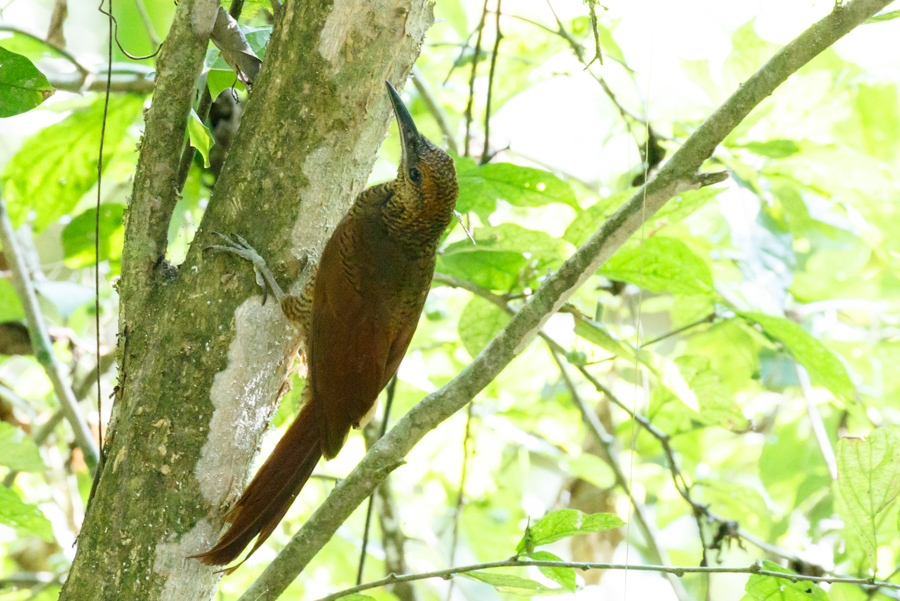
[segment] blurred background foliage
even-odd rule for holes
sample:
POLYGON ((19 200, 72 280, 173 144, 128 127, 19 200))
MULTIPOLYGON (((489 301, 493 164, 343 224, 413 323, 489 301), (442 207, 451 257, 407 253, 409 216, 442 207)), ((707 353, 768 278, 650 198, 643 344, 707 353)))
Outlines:
MULTIPOLYGON (((900 582, 897 495, 900 490, 900 329, 900 104, 898 94, 900 21, 887 18, 864 25, 798 72, 733 132, 708 162, 707 171, 729 169, 732 178, 718 187, 685 193, 669 202, 547 324, 543 333, 471 405, 427 436, 390 480, 390 500, 406 540, 404 569, 417 572, 513 556, 527 524, 556 509, 616 513, 629 526, 553 542, 547 550, 574 561, 660 563, 652 547, 664 548, 675 565, 746 566, 762 558, 807 575, 842 574, 900 582), (645 510, 655 541, 650 545, 627 502, 626 486, 645 510)), ((458 208, 477 245, 456 225, 444 242, 424 316, 399 374, 391 420, 453 377, 480 351, 550 271, 557 268, 726 97, 785 43, 833 7, 827 2, 712 3, 701 0, 622 2, 437 0, 434 24, 404 95, 421 132, 455 152, 461 189, 458 208)), ((108 419, 109 400, 99 416, 93 391, 93 255, 98 144, 106 73, 106 20, 91 7, 73 4, 58 28, 52 0, 1 0, 0 47, 33 61, 57 92, 33 111, 3 120, 0 129, 0 190, 24 248, 54 342, 94 432, 108 419)), ((0 293, 0 600, 55 599, 68 568, 91 481, 66 422, 61 422, 50 382, 31 355, 21 304, 4 271, 0 293)), ((105 142, 100 239, 103 399, 112 393, 118 306, 114 287, 153 60, 132 61, 116 48, 105 142)), ((211 45, 205 84, 218 97, 208 118, 196 118, 189 137, 198 152, 170 229, 169 261, 178 264, 192 239, 237 125, 247 92, 211 45)), ((324 464, 266 545, 220 587, 219 599, 236 599, 365 449, 364 436, 355 433, 337 460, 324 464)), ((670 585, 656 573, 628 573, 617 572, 533 570, 515 573, 576 599, 675 598, 670 585)), ((289 598, 313 599, 356 583, 365 508, 351 518, 290 589, 289 598)), ((164 36, 175 7, 168 0, 116 1, 119 40, 130 54, 149 55, 164 36)), ((500 599, 548 591, 459 579, 418 582, 412 588, 366 591, 375 599, 500 599)), ((760 576, 718 574, 681 578, 690 597, 723 600, 774 598, 760 576)), ((247 1, 239 22, 261 58, 273 23, 266 4, 247 1)), ((899 592, 841 584, 815 591, 835 600, 896 599, 899 592)), ((372 183, 392 178, 400 154, 394 125, 372 169, 372 183)), ((383 577, 387 544, 374 520, 364 579, 383 577)), ((302 383, 296 377, 273 422, 280 430, 295 412, 302 383)))

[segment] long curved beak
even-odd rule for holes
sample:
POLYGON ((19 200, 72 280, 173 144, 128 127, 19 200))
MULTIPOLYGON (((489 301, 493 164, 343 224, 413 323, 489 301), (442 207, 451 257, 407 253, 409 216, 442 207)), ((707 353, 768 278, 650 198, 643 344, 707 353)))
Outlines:
POLYGON ((389 81, 385 81, 397 121, 401 138, 402 158, 401 164, 405 169, 410 166, 409 160, 414 157, 418 158, 418 144, 420 136, 409 112, 403 103, 398 93, 389 81))

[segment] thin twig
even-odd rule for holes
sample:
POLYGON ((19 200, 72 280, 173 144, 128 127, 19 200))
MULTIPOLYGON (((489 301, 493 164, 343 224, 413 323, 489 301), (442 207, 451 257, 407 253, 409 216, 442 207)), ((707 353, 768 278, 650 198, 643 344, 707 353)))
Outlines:
POLYGON ((146 32, 152 44, 156 45, 158 47, 161 43, 161 39, 156 32, 155 28, 143 0, 134 0, 138 11, 146 32))
MULTIPOLYGON (((647 514, 647 509, 634 497, 630 480, 620 467, 615 446, 615 437, 608 433, 596 415, 579 394, 562 361, 557 343, 543 333, 541 335, 550 348, 550 352, 560 371, 572 399, 582 416, 582 420, 593 434, 604 456, 604 460, 613 472, 617 485, 624 491, 633 509, 636 520, 654 560, 665 565, 670 564, 667 552, 657 541, 658 536, 647 514)), ((689 601, 691 597, 677 578, 670 575, 669 581, 677 598, 682 601, 689 601)))
POLYGON ((646 431, 654 437, 660 445, 665 456, 673 482, 678 493, 692 508, 695 517, 700 516, 724 526, 735 526, 734 533, 741 538, 772 555, 784 558, 793 561, 804 561, 798 555, 781 548, 765 542, 743 529, 735 522, 727 519, 711 511, 709 507, 694 500, 690 492, 690 488, 682 472, 674 451, 671 446, 671 437, 652 424, 646 416, 636 412, 600 382, 582 366, 575 366, 579 371, 592 386, 600 393, 604 395, 633 419, 646 431))
POLYGON ((595 55, 585 66, 586 70, 595 60, 599 62, 602 67, 603 63, 603 57, 600 43, 600 39, 598 19, 596 13, 596 6, 597 0, 585 0, 589 8, 589 13, 595 44, 595 55))
POLYGON ((27 272, 20 248, 7 212, 5 200, 0 196, 0 241, 9 266, 13 274, 13 284, 25 310, 29 332, 35 357, 44 369, 53 386, 56 396, 72 427, 77 445, 81 448, 90 471, 94 474, 99 458, 99 451, 92 437, 89 426, 79 411, 74 395, 65 381, 61 365, 57 362, 42 314, 38 304, 34 286, 27 272))
MULTIPOLYGON (((448 43, 445 45, 459 47, 459 53, 450 68, 445 78, 442 83, 442 86, 446 86, 455 69, 459 66, 463 59, 466 51, 470 48, 469 42, 476 31, 472 31, 468 36, 464 42, 460 44, 448 43)), ((442 43, 432 43, 431 45, 437 45, 442 43)))
POLYGON ((66 573, 60 573, 58 574, 48 571, 42 572, 16 572, 3 577, 0 581, 0 589, 8 587, 20 588, 51 584, 59 582, 66 573))
MULTIPOLYGON (((32 439, 37 446, 41 446, 57 427, 65 418, 65 413, 63 409, 59 409, 32 433, 32 439)), ((92 369, 85 376, 83 381, 72 388, 76 398, 80 402, 87 398, 94 383, 97 371, 92 369)), ((101 370, 104 374, 115 362, 115 355, 111 353, 100 358, 101 370)), ((2 485, 8 488, 12 486, 19 472, 12 470, 3 478, 2 485)))
MULTIPOLYGON (((695 516, 700 515, 718 524, 731 526, 736 523, 714 513, 706 506, 695 501, 691 496, 690 487, 682 473, 680 466, 670 442, 670 436, 657 427, 645 416, 635 411, 605 386, 582 365, 573 365, 598 393, 606 397, 658 441, 666 458, 674 485, 682 498, 690 505, 695 516)), ((440 273, 435 273, 434 281, 466 290, 494 304, 511 315, 515 315, 516 311, 505 298, 471 282, 440 273)), ((738 527, 734 532, 741 538, 772 555, 794 561, 803 561, 797 555, 761 540, 750 533, 738 527)), ((565 357, 565 348, 542 331, 539 336, 547 343, 551 350, 565 357)))
MULTIPOLYGON (((360 584, 362 581, 370 531, 374 497, 370 496, 368 502, 363 537, 358 565, 357 584, 360 584)), ((386 432, 397 383, 396 373, 390 380, 386 389, 386 398, 384 414, 378 438, 372 441, 366 446, 368 447, 382 437, 386 432)))
MULTIPOLYGON (((718 313, 714 312, 705 317, 665 333, 653 339, 643 342, 637 349, 643 349, 672 337, 682 334, 687 331, 704 324, 713 323, 719 317, 718 313)), ((599 360, 587 362, 585 365, 592 366, 615 360, 619 355, 613 355, 599 360)), ((576 319, 581 318, 588 319, 580 315, 576 315, 576 319)))
POLYGON ((66 50, 51 43, 38 35, 14 26, 5 24, 0 24, 0 31, 4 31, 13 33, 27 37, 47 47, 67 60, 80 72, 83 77, 89 76, 92 72, 89 68, 79 62, 77 58, 66 50))
MULTIPOLYGON (((405 545, 406 537, 401 528, 401 514, 398 510, 391 488, 390 478, 386 478, 370 498, 370 508, 367 512, 367 521, 373 513, 377 516, 382 538, 382 547, 384 554, 384 574, 403 573, 407 571, 405 556, 405 545)), ((386 430, 386 425, 390 413, 386 405, 385 418, 382 422, 379 433, 375 432, 376 426, 373 422, 363 430, 366 447, 370 448, 386 430)), ((388 589, 401 601, 417 601, 417 595, 411 583, 400 583, 388 589)), ((393 398, 397 382, 396 374, 388 386, 388 395, 393 398)), ((370 528, 367 524, 365 531, 367 537, 370 528)))
MULTIPOLYGON (((110 11, 108 17, 108 52, 107 77, 98 153, 97 182, 97 194, 95 208, 95 224, 94 241, 95 263, 95 334, 97 365, 96 381, 97 389, 98 431, 98 447, 102 455, 103 450, 102 419, 103 421, 101 386, 100 339, 101 332, 100 323, 100 220, 104 144, 109 105, 112 70, 114 26, 112 14, 112 0, 109 0, 110 11)), ((136 0, 139 4, 141 0, 136 0)))
POLYGON ((557 23, 556 31, 544 25, 526 18, 518 17, 522 20, 537 26, 562 38, 569 44, 577 59, 599 84, 601 88, 618 111, 629 132, 640 150, 642 146, 638 140, 632 126, 632 121, 644 123, 646 119, 628 110, 621 104, 603 76, 595 73, 589 69, 590 63, 585 56, 583 46, 568 32, 548 0, 546 1, 557 23))
POLYGON ((449 123, 449 119, 440 102, 429 84, 427 79, 417 66, 413 66, 412 75, 413 79, 413 83, 420 96, 437 123, 445 139, 447 145, 453 154, 459 154, 456 138, 449 123))
POLYGON ((555 561, 543 561, 512 558, 504 560, 475 564, 415 574, 395 575, 344 590, 321 598, 315 601, 333 601, 352 594, 398 582, 405 582, 436 578, 448 579, 458 575, 481 570, 510 567, 548 567, 571 568, 582 570, 596 569, 607 570, 626 570, 672 574, 678 578, 686 574, 744 574, 766 576, 794 582, 833 583, 851 584, 895 590, 900 590, 900 584, 868 578, 859 578, 843 576, 807 576, 762 569, 759 564, 743 567, 664 566, 652 565, 633 565, 606 563, 555 561))
MULTIPOLYGON (((565 356, 565 348, 541 330, 538 335, 544 340, 558 366, 572 398, 580 412, 583 420, 597 440, 605 456, 605 460, 614 473, 617 485, 625 492, 635 512, 635 517, 651 552, 655 555, 655 560, 664 564, 669 563, 666 551, 658 545, 653 527, 646 515, 648 511, 633 496, 629 480, 619 466, 614 447, 615 439, 606 430, 578 393, 560 359, 560 355, 565 356)), ((434 279, 445 284, 465 289, 493 303, 512 316, 517 312, 505 299, 473 283, 436 272, 434 279)), ((690 597, 679 583, 673 580, 671 583, 679 599, 689 599, 690 597)), ((653 427, 645 417, 641 423, 653 427)))
POLYGON ((801 390, 806 406, 809 419, 817 442, 832 479, 836 481, 838 474, 836 456, 817 405, 812 397, 812 386, 808 372, 803 366, 795 362, 795 367, 801 390))
POLYGON ((466 126, 463 152, 465 157, 470 157, 469 149, 471 137, 471 126, 473 118, 472 114, 474 99, 474 88, 477 69, 481 47, 483 33, 486 17, 488 10, 488 0, 485 0, 478 30, 472 63, 469 82, 469 93, 465 112, 466 126))
POLYGON ((490 124, 492 97, 494 85, 496 67, 500 43, 503 36, 500 28, 501 6, 502 0, 497 0, 496 17, 495 25, 496 31, 495 39, 490 64, 484 126, 484 143, 480 163, 482 165, 488 163, 493 157, 490 150, 490 124))
POLYGON ((52 44, 58 47, 65 47, 66 44, 64 32, 64 28, 65 20, 68 15, 68 7, 67 0, 56 0, 53 9, 48 27, 47 34, 45 39, 52 44))
POLYGON ((148 55, 144 56, 133 55, 126 51, 118 39, 118 23, 116 19, 112 14, 112 0, 108 0, 109 7, 109 11, 105 11, 103 8, 103 0, 102 0, 97 10, 106 16, 113 22, 113 33, 111 37, 115 42, 120 51, 128 58, 135 61, 153 59, 160 51, 162 44, 158 45, 154 52, 148 55))
MULTIPOLYGON (((467 469, 469 458, 469 445, 470 441, 474 402, 468 404, 467 409, 467 416, 462 447, 463 454, 457 496, 454 511, 453 524, 450 549, 449 563, 452 565, 455 560, 455 555, 458 542, 459 527, 465 498, 465 485, 467 478, 467 469)), ((454 584, 451 580, 447 593, 447 601, 451 599, 454 584)))
POLYGON ((0 383, 0 399, 1 399, 18 408, 27 414, 29 419, 33 422, 35 421, 38 415, 30 403, 29 403, 14 390, 0 383))
MULTIPOLYGON (((48 81, 54 89, 76 93, 87 91, 104 92, 107 88, 106 78, 98 79, 95 73, 89 73, 88 76, 78 73, 61 74, 57 73, 47 73, 48 81)), ((114 74, 109 87, 110 91, 114 93, 146 95, 154 91, 155 83, 153 75, 140 71, 135 70, 127 73, 114 74)), ((103 75, 102 71, 99 75, 103 75)))

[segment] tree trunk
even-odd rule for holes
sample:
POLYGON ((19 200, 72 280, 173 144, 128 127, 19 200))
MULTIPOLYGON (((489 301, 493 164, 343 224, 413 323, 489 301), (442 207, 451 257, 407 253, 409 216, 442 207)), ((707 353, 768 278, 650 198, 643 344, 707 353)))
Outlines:
POLYGON ((158 63, 156 90, 147 119, 127 224, 120 291, 119 386, 105 449, 106 459, 83 525, 75 560, 61 596, 63 600, 133 599, 209 599, 219 578, 212 569, 186 557, 209 548, 219 534, 223 509, 239 495, 300 338, 272 300, 263 307, 250 264, 232 255, 202 250, 218 241, 211 232, 238 233, 258 248, 284 287, 297 292, 309 276, 304 257, 313 264, 334 226, 363 187, 390 118, 384 79, 403 85, 417 56, 424 33, 433 20, 431 9, 423 0, 340 0, 330 3, 288 1, 281 11, 238 133, 186 261, 176 268, 163 261, 168 225, 178 196, 175 183, 194 83, 199 72, 218 3, 214 0, 181 0, 158 63))

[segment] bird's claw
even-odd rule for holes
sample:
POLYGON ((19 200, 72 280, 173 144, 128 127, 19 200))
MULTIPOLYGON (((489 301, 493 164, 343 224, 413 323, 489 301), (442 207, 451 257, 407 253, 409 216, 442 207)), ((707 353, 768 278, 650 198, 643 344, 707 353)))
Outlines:
POLYGON ((219 250, 236 254, 252 263, 254 270, 257 284, 262 288, 263 299, 261 304, 265 305, 268 295, 268 291, 267 280, 270 280, 269 285, 273 285, 273 292, 275 292, 277 284, 275 284, 273 279, 264 260, 254 248, 243 237, 238 234, 233 234, 230 236, 217 232, 211 232, 215 235, 222 239, 225 244, 221 245, 211 245, 206 247, 206 250, 211 249, 219 250))

